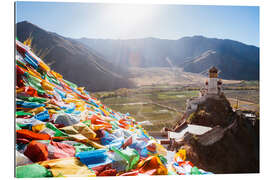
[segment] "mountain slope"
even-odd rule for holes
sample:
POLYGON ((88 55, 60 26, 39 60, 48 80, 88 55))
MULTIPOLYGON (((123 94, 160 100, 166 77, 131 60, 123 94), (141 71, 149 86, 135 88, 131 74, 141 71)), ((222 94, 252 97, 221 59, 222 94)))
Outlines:
POLYGON ((200 73, 204 72, 213 65, 216 65, 221 71, 220 75, 222 78, 239 80, 255 80, 259 79, 259 47, 251 46, 232 40, 225 40, 213 38, 208 38, 201 36, 194 36, 192 37, 186 37, 176 40, 170 40, 153 38, 135 39, 126 40, 92 39, 82 38, 77 40, 102 54, 113 63, 128 67, 173 67, 171 66, 183 67, 185 71, 189 72, 200 73), (215 54, 207 54, 208 51, 215 52, 215 54), (202 61, 198 61, 198 58, 205 59, 202 61))
POLYGON ((128 88, 133 86, 132 82, 126 79, 127 75, 127 72, 123 70, 123 68, 115 66, 111 63, 104 60, 102 56, 101 56, 92 49, 77 41, 72 39, 63 37, 55 33, 49 32, 42 29, 37 26, 25 21, 16 24, 16 28, 17 32, 16 37, 22 42, 31 36, 32 40, 32 50, 39 56, 44 59, 46 63, 50 65, 52 69, 64 75, 68 79, 76 83, 81 86, 85 86, 87 90, 93 91, 108 90, 116 89, 125 87, 128 88))

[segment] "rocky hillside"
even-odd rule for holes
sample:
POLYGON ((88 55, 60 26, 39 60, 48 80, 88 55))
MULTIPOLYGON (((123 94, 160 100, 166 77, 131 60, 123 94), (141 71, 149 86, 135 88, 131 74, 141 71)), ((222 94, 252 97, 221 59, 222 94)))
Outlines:
POLYGON ((254 126, 253 124, 243 116, 239 115, 232 111, 230 105, 224 96, 218 100, 210 97, 204 102, 199 105, 197 111, 189 116, 188 123, 214 127, 213 129, 202 135, 194 135, 187 132, 179 148, 185 149, 187 152, 187 158, 191 161, 197 164, 201 168, 216 173, 259 173, 259 121, 257 120, 254 126))
POLYGON ((229 102, 224 95, 220 97, 207 97, 204 101, 199 104, 197 110, 191 114, 190 115, 187 119, 187 123, 205 126, 212 127, 219 126, 223 127, 227 127, 230 123, 232 123, 235 116, 234 112, 233 112, 229 102))

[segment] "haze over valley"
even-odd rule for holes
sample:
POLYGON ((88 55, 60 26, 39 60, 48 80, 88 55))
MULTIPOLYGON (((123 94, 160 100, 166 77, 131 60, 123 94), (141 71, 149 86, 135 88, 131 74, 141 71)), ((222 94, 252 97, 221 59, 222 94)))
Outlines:
POLYGON ((169 84, 174 85, 179 84, 183 85, 203 83, 207 76, 207 70, 212 66, 216 66, 220 71, 220 77, 227 80, 232 80, 224 82, 239 82, 239 80, 259 80, 259 47, 247 45, 237 41, 212 38, 208 38, 201 36, 186 37, 175 40, 170 40, 154 38, 135 39, 125 40, 97 39, 87 39, 89 38, 74 39, 62 36, 52 32, 49 32, 27 21, 16 23, 17 35, 18 40, 24 42, 28 37, 32 39, 32 48, 35 53, 43 58, 54 70, 63 74, 65 78, 75 82, 91 91, 96 91, 115 90, 121 88, 132 88, 145 85, 160 84, 169 84))

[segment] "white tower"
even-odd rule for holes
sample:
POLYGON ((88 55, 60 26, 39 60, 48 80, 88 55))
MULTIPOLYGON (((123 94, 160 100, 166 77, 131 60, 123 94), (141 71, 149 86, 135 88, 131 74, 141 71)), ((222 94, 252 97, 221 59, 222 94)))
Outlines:
POLYGON ((210 68, 209 71, 208 89, 208 94, 217 94, 219 93, 218 86, 218 69, 213 66, 213 67, 210 68))

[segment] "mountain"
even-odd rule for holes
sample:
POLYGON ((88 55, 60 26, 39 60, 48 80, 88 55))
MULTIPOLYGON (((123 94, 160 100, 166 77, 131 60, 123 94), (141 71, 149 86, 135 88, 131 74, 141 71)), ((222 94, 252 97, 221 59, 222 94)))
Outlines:
POLYGON ((107 59, 111 62, 126 67, 182 67, 186 72, 201 73, 205 74, 208 69, 215 64, 221 72, 219 76, 225 79, 244 80, 259 80, 259 48, 254 46, 247 45, 236 41, 225 39, 208 38, 201 36, 194 36, 192 37, 186 37, 176 40, 170 40, 154 38, 133 39, 125 40, 99 39, 94 39, 82 38, 77 40, 103 55, 103 57, 107 59))
POLYGON ((49 32, 27 21, 23 21, 16 24, 16 35, 19 41, 24 42, 28 37, 32 38, 32 42, 31 47, 32 51, 43 59, 54 70, 60 73, 67 79, 74 82, 80 86, 84 86, 87 90, 92 91, 111 90, 121 88, 128 88, 133 87, 133 83, 127 79, 129 73, 122 68, 123 67, 116 66, 110 62, 107 61, 94 50, 79 41, 61 36, 55 33, 49 32))

